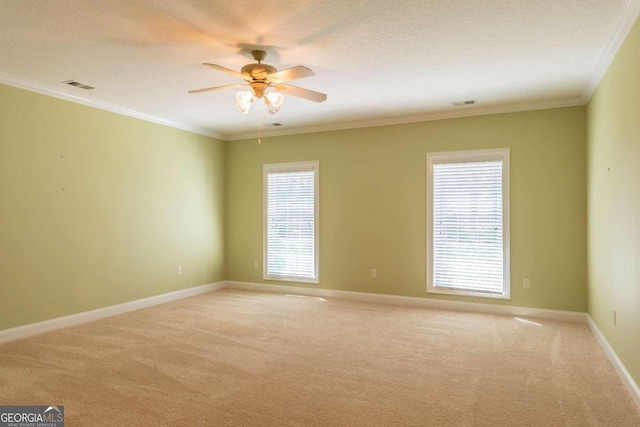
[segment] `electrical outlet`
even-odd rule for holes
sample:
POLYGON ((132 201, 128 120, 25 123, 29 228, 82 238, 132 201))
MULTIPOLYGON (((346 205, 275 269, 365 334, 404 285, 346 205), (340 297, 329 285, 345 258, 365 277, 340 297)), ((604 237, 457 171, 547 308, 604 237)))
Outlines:
POLYGON ((178 266, 177 269, 177 275, 182 275, 183 270, 182 267, 183 266, 178 266))
POLYGON ((254 261, 254 269, 258 269, 259 267, 259 263, 258 261, 254 261))
POLYGON ((524 280, 523 278, 523 288, 529 289, 530 287, 530 280, 529 278, 525 278, 524 280))
POLYGON ((376 278, 377 276, 377 271, 374 267, 372 270, 371 268, 371 276, 372 278, 376 278))

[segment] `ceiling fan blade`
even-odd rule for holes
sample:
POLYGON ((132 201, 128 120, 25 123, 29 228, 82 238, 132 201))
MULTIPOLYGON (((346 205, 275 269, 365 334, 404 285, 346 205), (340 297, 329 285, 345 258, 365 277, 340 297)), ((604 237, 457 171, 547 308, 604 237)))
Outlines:
POLYGON ((198 93, 217 90, 226 89, 228 89, 240 87, 246 87, 249 85, 241 84, 234 84, 230 85, 220 86, 205 88, 194 90, 189 91, 188 93, 198 93))
POLYGON ((276 90, 285 94, 294 96, 306 99, 311 101, 318 102, 322 102, 327 99, 327 95, 323 93, 317 92, 311 90, 289 85, 283 84, 279 84, 276 86, 276 90))
POLYGON ((270 74, 266 77, 268 81, 274 83, 283 83, 287 81, 313 76, 314 72, 310 69, 306 67, 302 66, 298 66, 290 68, 270 74))
POLYGON ((237 77, 250 81, 251 77, 225 67, 215 64, 208 63, 204 63, 202 64, 216 69, 237 77))

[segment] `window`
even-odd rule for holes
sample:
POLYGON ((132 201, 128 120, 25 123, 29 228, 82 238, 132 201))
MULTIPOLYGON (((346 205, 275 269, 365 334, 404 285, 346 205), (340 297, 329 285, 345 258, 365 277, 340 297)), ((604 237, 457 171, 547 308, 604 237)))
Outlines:
POLYGON ((509 149, 493 149, 488 150, 435 153, 427 154, 427 231, 428 237, 427 292, 501 298, 508 299, 510 294, 509 255, 509 149))
POLYGON ((263 275, 264 279, 318 283, 318 183, 319 163, 315 161, 263 165, 264 201, 264 226, 263 275))

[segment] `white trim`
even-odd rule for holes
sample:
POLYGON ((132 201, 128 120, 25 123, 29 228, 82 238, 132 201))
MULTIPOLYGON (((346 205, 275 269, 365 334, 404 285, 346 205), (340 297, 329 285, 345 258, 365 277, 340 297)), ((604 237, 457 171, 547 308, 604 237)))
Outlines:
MULTIPOLYGON (((356 120, 347 122, 289 128, 285 127, 269 130, 262 129, 261 139, 270 137, 352 129, 424 122, 448 119, 509 113, 569 107, 585 105, 585 101, 580 97, 555 100, 528 102, 515 104, 480 107, 460 107, 456 109, 395 117, 382 117, 374 119, 356 120)), ((258 132, 251 132, 237 133, 227 136, 227 141, 234 141, 258 138, 258 132)))
POLYGON ((628 36, 640 14, 640 0, 628 0, 626 6, 615 24, 616 32, 614 36, 607 45, 602 53, 598 63, 582 93, 582 99, 585 104, 588 102, 606 73, 622 45, 628 36))
MULTIPOLYGON (((517 112, 568 107, 585 105, 593 94, 629 33, 640 14, 640 0, 627 0, 627 4, 615 25, 616 33, 605 48, 592 75, 579 97, 527 102, 514 104, 479 107, 462 108, 396 117, 384 117, 372 119, 355 120, 347 122, 266 130, 262 131, 262 138, 320 132, 392 125, 431 121, 447 119, 517 112)), ((259 134, 255 131, 230 134, 224 134, 159 118, 100 101, 93 100, 56 90, 49 86, 0 72, 0 83, 104 110, 219 139, 223 141, 232 141, 256 138, 259 134)))
POLYGON ((319 274, 319 238, 320 234, 319 213, 319 161, 315 160, 305 161, 282 163, 263 164, 263 264, 263 279, 270 280, 296 282, 318 284, 320 279, 319 274), (314 277, 311 278, 268 274, 267 255, 268 250, 267 227, 268 220, 267 216, 268 208, 268 174, 273 173, 306 172, 314 171, 314 234, 313 238, 314 248, 314 277))
POLYGON ((502 299, 510 299, 511 282, 510 277, 510 148, 495 148, 493 149, 471 150, 427 153, 426 194, 426 239, 427 255, 426 259, 427 271, 427 293, 443 294, 502 299), (433 165, 444 163, 471 163, 485 161, 500 161, 502 172, 502 245, 503 261, 502 270, 503 276, 501 293, 482 292, 471 289, 458 289, 434 285, 434 241, 433 237, 434 229, 434 192, 433 165))
POLYGON ((38 83, 22 78, 0 72, 0 83, 17 88, 68 101, 130 117, 186 131, 202 135, 219 139, 225 142, 226 136, 222 134, 156 117, 122 107, 102 101, 88 98, 78 95, 65 92, 54 88, 50 86, 38 83))
MULTIPOLYGON (((382 117, 373 119, 355 120, 347 122, 266 130, 262 130, 261 138, 331 131, 413 123, 467 117, 527 111, 580 106, 586 103, 584 97, 578 97, 554 100, 526 102, 515 104, 501 105, 482 107, 461 107, 457 109, 394 117, 382 117)), ((104 102, 93 100, 77 95, 64 92, 43 84, 0 72, 0 83, 49 96, 139 119, 215 138, 224 141, 232 141, 258 138, 258 133, 253 131, 230 134, 225 134, 166 120, 104 102)))
POLYGON ((586 323, 587 313, 502 305, 482 303, 475 303, 437 299, 390 295, 326 289, 322 289, 315 287, 308 287, 268 284, 251 282, 227 281, 227 288, 248 291, 282 293, 342 299, 360 302, 400 306, 417 307, 441 310, 471 312, 513 316, 519 316, 562 321, 586 323))
POLYGON ((640 389, 614 350, 609 343, 606 338, 590 315, 587 315, 587 323, 590 329, 621 380, 623 384, 629 393, 636 406, 640 409, 640 389))
POLYGON ((216 283, 208 284, 189 288, 120 304, 48 320, 12 328, 0 331, 0 344, 6 342, 15 340, 63 328, 81 324, 161 304, 226 288, 226 282, 222 281, 216 283))
POLYGON ((410 297, 324 289, 317 288, 234 281, 227 281, 226 288, 249 291, 281 293, 343 299, 360 302, 424 308, 442 310, 482 313, 511 316, 517 316, 551 320, 581 323, 586 323, 609 360, 636 405, 640 410, 640 389, 624 365, 588 313, 512 306, 498 305, 482 303, 474 303, 427 298, 410 297))
POLYGON ((262 292, 281 293, 343 299, 359 302, 455 311, 482 313, 511 316, 518 316, 570 322, 586 323, 609 360, 636 405, 640 408, 640 389, 624 365, 588 313, 478 303, 378 294, 305 287, 234 281, 221 281, 138 300, 81 313, 0 331, 0 344, 50 331, 81 324, 188 297, 226 289, 262 292))

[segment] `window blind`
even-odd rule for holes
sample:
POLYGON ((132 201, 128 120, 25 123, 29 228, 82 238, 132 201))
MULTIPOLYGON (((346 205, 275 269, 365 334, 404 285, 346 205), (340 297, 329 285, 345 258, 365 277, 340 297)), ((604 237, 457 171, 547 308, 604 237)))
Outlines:
POLYGON ((476 292, 502 294, 504 289, 503 216, 503 189, 502 160, 495 161, 476 161, 433 164, 433 199, 433 286, 476 292))
POLYGON ((280 278, 286 280, 314 281, 317 277, 316 266, 316 222, 315 218, 316 206, 315 182, 316 176, 313 166, 310 170, 297 170, 294 166, 293 170, 266 171, 266 275, 270 278, 280 278))

